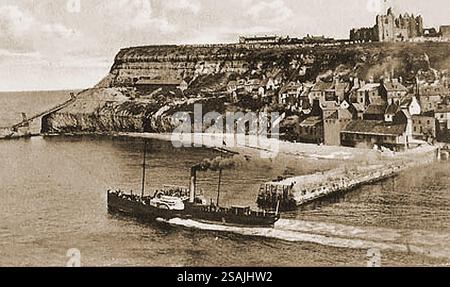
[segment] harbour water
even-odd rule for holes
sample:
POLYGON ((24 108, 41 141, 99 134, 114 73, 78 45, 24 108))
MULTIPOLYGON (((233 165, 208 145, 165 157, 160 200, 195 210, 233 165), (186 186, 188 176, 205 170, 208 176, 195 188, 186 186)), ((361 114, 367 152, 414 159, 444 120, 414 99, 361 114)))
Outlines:
MULTIPOLYGON (((143 143, 141 139, 84 136, 80 137, 43 137, 0 141, 0 266, 64 266, 68 260, 66 253, 69 248, 81 250, 81 263, 85 266, 337 266, 367 266, 367 249, 380 248, 383 265, 444 265, 450 263, 450 166, 443 162, 405 172, 394 180, 360 188, 344 195, 324 199, 284 216, 274 229, 226 228, 181 220, 148 226, 126 219, 108 215, 106 208, 106 190, 110 188, 139 191, 143 143)), ((260 184, 279 176, 289 174, 300 175, 315 172, 320 167, 332 167, 337 163, 300 159, 295 162, 272 165, 265 162, 249 165, 237 170, 225 171, 223 179, 222 205, 254 205, 260 184)), ((170 143, 152 140, 149 145, 149 159, 147 189, 149 193, 165 184, 188 185, 190 167, 206 158, 218 156, 217 152, 206 149, 176 149, 170 143)), ((217 173, 200 173, 199 187, 204 190, 207 197, 215 198, 217 187, 217 173)), ((43 102, 29 93, 26 106, 32 109, 43 102)), ((15 96, 1 95, 2 101, 8 96, 9 114, 15 100, 15 96)), ((15 107, 20 116, 22 100, 15 107)), ((55 105, 61 99, 54 95, 55 105)), ((6 114, 2 107, 0 113, 6 114)))

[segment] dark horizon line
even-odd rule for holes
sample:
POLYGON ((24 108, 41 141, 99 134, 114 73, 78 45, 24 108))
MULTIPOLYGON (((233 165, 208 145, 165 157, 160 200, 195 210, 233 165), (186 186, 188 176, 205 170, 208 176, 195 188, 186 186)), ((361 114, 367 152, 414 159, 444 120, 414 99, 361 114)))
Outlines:
POLYGON ((72 88, 62 89, 45 89, 27 90, 0 90, 0 94, 11 93, 18 93, 37 92, 70 92, 81 91, 83 90, 92 88, 93 87, 89 87, 87 88, 76 88, 70 89, 72 88))

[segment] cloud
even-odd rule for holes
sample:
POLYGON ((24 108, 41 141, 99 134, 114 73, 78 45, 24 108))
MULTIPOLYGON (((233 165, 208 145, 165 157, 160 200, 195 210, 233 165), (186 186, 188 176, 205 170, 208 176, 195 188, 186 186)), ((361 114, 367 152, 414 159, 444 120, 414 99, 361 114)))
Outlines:
POLYGON ((143 29, 151 27, 156 27, 160 32, 165 33, 173 33, 177 31, 177 29, 174 25, 170 24, 166 18, 162 17, 153 17, 153 11, 151 3, 149 0, 143 0, 142 3, 142 9, 138 10, 136 15, 134 19, 133 19, 131 23, 133 27, 139 29, 143 29))
POLYGON ((42 27, 41 31, 48 34, 63 38, 70 38, 77 34, 77 33, 74 29, 70 29, 63 25, 59 23, 55 24, 44 24, 42 27))
POLYGON ((115 21, 119 30, 144 30, 151 31, 156 29, 158 32, 165 33, 173 33, 177 31, 177 27, 173 24, 163 15, 157 15, 155 9, 153 9, 152 1, 148 0, 118 0, 120 1, 115 1, 107 5, 108 9, 108 17, 111 21, 115 21))
POLYGON ((165 0, 163 3, 166 8, 170 10, 186 10, 192 12, 193 14, 197 14, 201 11, 202 6, 199 0, 165 0))
POLYGON ((29 31, 33 26, 34 19, 31 16, 24 13, 17 7, 8 5, 0 7, 0 48, 7 49, 13 49, 17 51, 29 51, 31 43, 26 37, 29 31))
MULTIPOLYGON (((12 54, 17 53, 26 53, 35 52, 42 48, 50 45, 56 48, 60 42, 60 40, 72 40, 81 35, 74 30, 68 28, 60 23, 46 23, 39 20, 29 13, 20 9, 19 6, 7 5, 0 7, 0 49, 9 50, 12 54)), ((6 56, 4 52, 2 56, 6 56)))
POLYGON ((21 33, 28 30, 31 26, 33 22, 32 17, 23 13, 17 6, 8 5, 0 7, 0 26, 4 32, 5 31, 12 33, 21 33))
POLYGON ((265 0, 261 1, 257 1, 255 4, 251 1, 247 1, 251 6, 247 13, 255 21, 260 21, 263 23, 281 23, 289 19, 293 16, 293 11, 286 4, 283 0, 265 0))

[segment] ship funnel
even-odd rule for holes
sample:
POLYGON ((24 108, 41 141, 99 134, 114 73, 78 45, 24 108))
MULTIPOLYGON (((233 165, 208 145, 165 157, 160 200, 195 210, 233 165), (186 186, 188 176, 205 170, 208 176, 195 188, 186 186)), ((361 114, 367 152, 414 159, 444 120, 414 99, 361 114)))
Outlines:
POLYGON ((191 169, 190 189, 190 194, 189 201, 190 203, 194 203, 195 202, 196 192, 196 180, 197 166, 193 166, 191 169))

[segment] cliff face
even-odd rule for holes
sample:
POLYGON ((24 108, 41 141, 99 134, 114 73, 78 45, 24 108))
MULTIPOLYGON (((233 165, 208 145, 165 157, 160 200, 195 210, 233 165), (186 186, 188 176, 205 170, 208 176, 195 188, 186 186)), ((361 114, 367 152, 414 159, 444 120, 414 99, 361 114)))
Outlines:
MULTIPOLYGON (((47 117, 43 124, 43 131, 52 133, 65 132, 143 132, 170 132, 177 123, 170 116, 177 111, 192 111, 194 102, 206 104, 203 112, 214 111, 224 112, 224 103, 229 95, 226 91, 229 81, 239 79, 265 78, 278 75, 284 84, 293 81, 313 83, 317 78, 330 81, 334 77, 339 77, 343 80, 348 80, 353 77, 378 79, 387 73, 400 77, 407 83, 412 83, 418 75, 431 82, 436 75, 436 70, 450 70, 450 43, 405 43, 387 44, 373 43, 360 45, 321 47, 278 47, 261 49, 232 45, 221 45, 204 47, 186 46, 154 46, 129 48, 121 50, 116 57, 109 74, 94 88, 79 95, 73 104, 47 117), (185 80, 189 87, 182 92, 172 83, 178 83, 185 80), (138 85, 143 80, 151 85, 138 85)), ((228 109, 254 110, 257 104, 252 103, 239 107, 228 107, 228 109)))
POLYGON ((163 111, 168 107, 159 101, 138 100, 128 97, 126 89, 106 88, 95 88, 79 94, 76 101, 56 113, 51 114, 43 119, 43 132, 48 133, 61 133, 94 132, 106 133, 113 132, 164 132, 164 126, 159 126, 151 123, 161 123, 161 121, 152 117, 163 111))
POLYGON ((112 86, 130 86, 138 79, 147 78, 145 79, 164 80, 169 81, 174 80, 193 79, 193 78, 212 74, 235 73, 241 74, 247 71, 246 65, 245 52, 237 50, 235 52, 225 48, 203 48, 168 46, 152 46, 148 47, 129 48, 121 50, 117 56, 111 71, 112 78, 109 84, 112 86))

